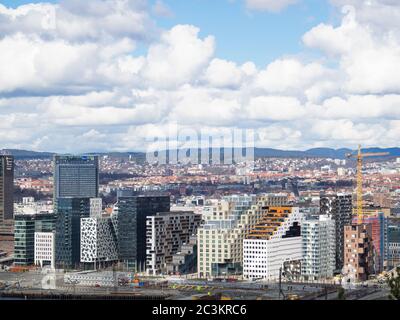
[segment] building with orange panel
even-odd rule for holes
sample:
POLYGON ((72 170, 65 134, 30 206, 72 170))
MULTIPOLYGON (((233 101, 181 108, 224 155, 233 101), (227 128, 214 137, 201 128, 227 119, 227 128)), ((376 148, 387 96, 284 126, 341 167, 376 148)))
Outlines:
POLYGON ((261 279, 274 280, 279 278, 280 269, 284 269, 287 264, 300 265, 302 257, 302 248, 301 227, 302 215, 298 207, 286 207, 269 207, 260 220, 250 232, 244 241, 243 248, 243 277, 246 279, 261 279))

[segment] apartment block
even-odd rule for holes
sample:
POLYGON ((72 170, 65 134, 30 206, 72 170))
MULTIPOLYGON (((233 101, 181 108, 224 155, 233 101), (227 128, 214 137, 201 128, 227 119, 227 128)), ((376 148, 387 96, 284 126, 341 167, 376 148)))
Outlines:
POLYGON ((275 280, 279 278, 280 271, 285 269, 289 270, 288 265, 300 265, 302 257, 302 246, 301 229, 302 215, 298 207, 267 207, 260 221, 253 227, 251 231, 246 237, 243 244, 243 278, 248 279, 258 279, 275 280))
POLYGON ((201 215, 190 212, 165 212, 163 213, 158 213, 153 216, 148 216, 146 224, 147 230, 147 248, 146 252, 147 256, 146 265, 146 269, 149 274, 157 274, 166 273, 168 269, 167 266, 173 262, 173 255, 178 253, 185 244, 189 243, 191 236, 196 234, 197 230, 201 223, 201 215))
POLYGON ((340 273, 343 267, 344 255, 343 249, 344 245, 344 226, 352 224, 352 212, 353 208, 352 203, 352 194, 338 193, 339 194, 327 195, 321 195, 320 200, 320 215, 331 215, 335 222, 336 242, 336 268, 335 273, 340 273))
POLYGON ((371 225, 371 235, 373 244, 374 252, 374 267, 375 271, 379 273, 383 271, 384 260, 385 242, 385 230, 386 220, 383 212, 378 209, 374 210, 371 207, 369 211, 364 211, 363 209, 363 214, 361 218, 359 218, 356 216, 353 217, 353 224, 362 223, 371 225))
POLYGON ((372 228, 371 224, 357 224, 345 226, 344 239, 344 265, 342 273, 345 279, 351 281, 351 282, 364 281, 368 279, 370 275, 374 274, 374 255, 372 235, 372 228))
POLYGON ((335 254, 336 256, 335 221, 328 215, 320 215, 317 219, 304 220, 301 226, 302 242, 302 254, 301 273, 303 278, 307 280, 314 280, 333 277, 336 265, 335 254))
POLYGON ((190 236, 189 242, 182 245, 179 251, 172 256, 172 261, 166 264, 167 274, 175 274, 179 275, 184 274, 189 274, 197 272, 197 234, 190 236))

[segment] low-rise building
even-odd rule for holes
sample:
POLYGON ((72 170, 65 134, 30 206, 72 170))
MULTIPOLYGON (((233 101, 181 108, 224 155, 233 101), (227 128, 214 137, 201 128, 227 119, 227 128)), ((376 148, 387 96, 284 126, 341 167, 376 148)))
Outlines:
POLYGON ((172 256, 172 261, 166 265, 168 275, 169 274, 188 274, 197 272, 197 235, 192 235, 189 240, 189 243, 183 244, 178 252, 172 256))
POLYGON ((53 269, 55 268, 55 232, 35 232, 34 237, 34 261, 35 265, 40 265, 40 267, 49 266, 53 269))

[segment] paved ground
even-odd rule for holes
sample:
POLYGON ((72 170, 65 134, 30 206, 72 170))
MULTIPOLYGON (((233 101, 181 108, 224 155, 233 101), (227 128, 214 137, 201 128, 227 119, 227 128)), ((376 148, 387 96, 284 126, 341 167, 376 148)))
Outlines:
MULTIPOLYGON (((277 283, 254 282, 235 282, 233 283, 209 282, 197 280, 187 280, 161 287, 161 286, 149 288, 119 287, 113 287, 109 288, 101 287, 86 287, 78 285, 65 284, 63 280, 63 273, 58 274, 56 284, 56 290, 43 290, 44 281, 45 274, 38 271, 32 271, 23 273, 0 272, 0 287, 7 288, 4 290, 23 291, 48 292, 72 294, 81 294, 116 295, 121 294, 155 296, 158 295, 163 295, 171 299, 190 299, 195 295, 220 294, 224 296, 236 299, 250 300, 261 299, 272 300, 282 298, 279 292, 279 287, 277 283)), ((334 300, 338 298, 337 288, 331 285, 323 284, 305 284, 283 283, 282 287, 283 295, 296 295, 304 299, 309 300, 317 299, 318 300, 334 300)), ((368 288, 359 288, 356 290, 346 290, 347 300, 360 299, 367 300, 386 299, 388 295, 388 288, 374 288, 372 286, 368 288)))

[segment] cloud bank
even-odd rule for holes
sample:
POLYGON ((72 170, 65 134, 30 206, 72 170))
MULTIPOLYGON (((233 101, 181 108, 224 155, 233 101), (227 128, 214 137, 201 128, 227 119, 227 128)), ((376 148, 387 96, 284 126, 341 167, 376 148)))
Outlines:
MULTIPOLYGON (((364 145, 397 146, 400 135, 400 74, 396 71, 400 69, 400 2, 387 0, 330 0, 342 16, 339 24, 323 23, 312 28, 302 38, 306 50, 319 52, 321 57, 316 60, 293 57, 282 57, 260 68, 251 61, 240 64, 216 56, 215 51, 218 40, 212 35, 200 36, 200 29, 192 25, 177 25, 168 30, 158 28, 151 15, 152 8, 143 0, 125 0, 89 1, 65 0, 57 4, 29 4, 11 10, 0 4, 0 136, 2 147, 67 152, 145 150, 148 139, 172 123, 178 123, 181 127, 214 131, 235 128, 250 128, 256 131, 256 146, 289 149, 303 149, 322 146, 337 147, 353 147, 359 143, 364 145), (137 49, 139 44, 147 46, 145 51, 137 49)), ((248 1, 249 8, 278 11, 295 1, 248 1)))

